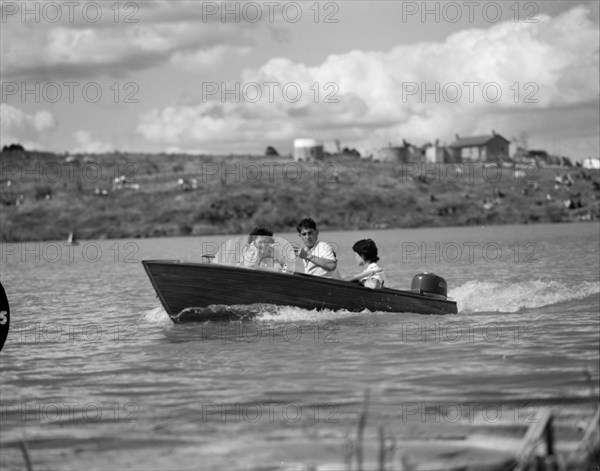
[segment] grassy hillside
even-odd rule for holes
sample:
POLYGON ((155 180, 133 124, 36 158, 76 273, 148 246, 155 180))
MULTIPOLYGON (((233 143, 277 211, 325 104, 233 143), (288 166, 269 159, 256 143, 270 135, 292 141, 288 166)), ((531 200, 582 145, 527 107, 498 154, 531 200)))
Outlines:
POLYGON ((322 229, 342 229, 505 224, 596 220, 600 219, 600 188, 598 172, 576 168, 487 168, 480 165, 438 165, 378 163, 344 156, 332 156, 323 162, 298 164, 289 159, 260 156, 214 157, 210 156, 125 154, 117 153, 89 156, 69 156, 23 151, 1 152, 0 235, 2 241, 63 240, 71 230, 81 239, 146 237, 227 233, 244 233, 256 226, 269 226, 275 231, 292 231, 300 218, 310 216, 316 219, 322 229), (114 179, 122 176, 126 181, 115 184, 114 179))

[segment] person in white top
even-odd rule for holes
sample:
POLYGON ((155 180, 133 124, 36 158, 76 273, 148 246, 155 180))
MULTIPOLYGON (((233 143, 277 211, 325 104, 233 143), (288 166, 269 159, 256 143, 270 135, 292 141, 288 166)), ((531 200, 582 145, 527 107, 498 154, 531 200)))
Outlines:
POLYGON ((306 274, 331 278, 339 279, 340 275, 337 269, 337 257, 335 252, 331 245, 326 242, 318 241, 318 233, 316 222, 310 218, 304 218, 296 227, 299 234, 305 247, 300 249, 297 255, 304 261, 304 270, 306 274))
POLYGON ((352 276, 344 278, 347 281, 357 281, 367 288, 378 289, 384 286, 385 279, 382 268, 376 264, 379 260, 377 247, 374 241, 370 239, 363 239, 358 241, 353 245, 352 250, 356 253, 355 258, 359 266, 367 267, 362 272, 352 276))

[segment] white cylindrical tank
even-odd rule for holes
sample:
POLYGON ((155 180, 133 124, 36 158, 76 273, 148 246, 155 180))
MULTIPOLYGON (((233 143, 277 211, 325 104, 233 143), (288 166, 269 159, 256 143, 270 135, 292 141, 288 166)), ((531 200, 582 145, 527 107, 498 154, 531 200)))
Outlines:
POLYGON ((323 151, 323 143, 315 139, 309 138, 299 138, 294 140, 294 160, 297 161, 320 160, 323 159, 324 154, 323 151))

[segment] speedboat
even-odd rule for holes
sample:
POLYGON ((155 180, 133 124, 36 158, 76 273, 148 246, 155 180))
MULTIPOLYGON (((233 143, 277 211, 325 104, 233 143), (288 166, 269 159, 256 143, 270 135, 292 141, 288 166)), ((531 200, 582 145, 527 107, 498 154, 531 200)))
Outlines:
POLYGON ((444 279, 432 273, 424 273, 414 276, 410 291, 387 288, 369 289, 358 283, 304 274, 298 271, 297 247, 282 238, 262 236, 246 236, 227 240, 215 254, 206 254, 201 262, 187 262, 175 260, 143 260, 142 264, 164 309, 175 323, 188 321, 227 320, 238 318, 244 306, 261 305, 293 306, 309 310, 345 310, 353 312, 376 311, 443 315, 457 313, 457 303, 447 298, 447 287, 444 279), (242 308, 231 310, 231 306, 242 308))

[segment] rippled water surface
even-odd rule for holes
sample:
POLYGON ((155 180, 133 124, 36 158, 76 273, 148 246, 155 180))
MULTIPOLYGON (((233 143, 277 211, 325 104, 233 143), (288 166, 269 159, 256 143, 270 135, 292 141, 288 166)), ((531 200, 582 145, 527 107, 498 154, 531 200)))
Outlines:
MULTIPOLYGON (((321 233, 321 239, 337 243, 342 274, 356 273, 351 246, 358 239, 371 236, 377 243, 388 280, 393 287, 408 288, 413 274, 430 270, 446 278, 460 314, 447 316, 379 313, 318 312, 289 307, 261 306, 259 316, 249 322, 173 324, 164 312, 139 261, 143 259, 199 259, 207 244, 219 243, 227 237, 93 241, 70 247, 60 244, 3 244, 1 279, 12 309, 9 337, 0 355, 2 469, 23 469, 21 443, 26 443, 32 461, 42 469, 77 469, 84 463, 90 469, 185 469, 294 468, 325 462, 343 464, 345 447, 368 389, 371 424, 382 424, 397 437, 455 433, 459 425, 514 425, 546 403, 575 402, 592 393, 598 381, 600 260, 598 224, 574 224, 339 232, 321 233), (453 404, 435 422, 435 412, 453 404)), ((277 234, 297 242, 296 234, 277 234)))

